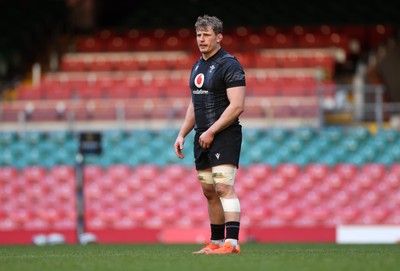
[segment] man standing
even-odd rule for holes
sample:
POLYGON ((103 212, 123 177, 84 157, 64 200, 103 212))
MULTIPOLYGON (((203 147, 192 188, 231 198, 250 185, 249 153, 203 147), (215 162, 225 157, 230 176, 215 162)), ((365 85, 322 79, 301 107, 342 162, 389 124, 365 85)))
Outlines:
POLYGON ((182 151, 186 135, 193 129, 195 130, 194 145, 194 151, 195 165, 203 192, 207 200, 211 231, 210 241, 200 250, 192 253, 197 254, 235 254, 240 253, 240 247, 238 243, 240 224, 240 203, 234 188, 235 175, 239 164, 242 138, 242 128, 238 117, 244 112, 245 96, 245 73, 237 59, 221 48, 221 42, 223 38, 223 22, 215 16, 204 15, 197 18, 195 25, 197 45, 202 55, 198 61, 193 65, 190 78, 191 100, 187 109, 186 115, 174 145, 176 155, 180 158, 184 158, 182 151))

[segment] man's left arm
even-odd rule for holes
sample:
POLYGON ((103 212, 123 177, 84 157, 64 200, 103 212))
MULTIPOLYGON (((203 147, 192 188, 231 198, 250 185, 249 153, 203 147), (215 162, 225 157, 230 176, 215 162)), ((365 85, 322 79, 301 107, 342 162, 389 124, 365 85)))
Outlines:
POLYGON ((245 86, 238 86, 240 87, 235 87, 227 89, 227 95, 230 102, 229 106, 225 110, 217 121, 213 125, 209 127, 209 129, 202 134, 199 139, 201 147, 205 148, 209 148, 216 134, 229 126, 236 121, 239 116, 244 112, 245 102, 245 86))

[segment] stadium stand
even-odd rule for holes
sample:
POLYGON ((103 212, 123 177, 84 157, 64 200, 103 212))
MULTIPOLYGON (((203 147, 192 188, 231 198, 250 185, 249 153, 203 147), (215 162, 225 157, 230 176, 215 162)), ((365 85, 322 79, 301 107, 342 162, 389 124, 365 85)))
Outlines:
MULTIPOLYGON (((0 104, 0 126, 14 128, 0 130, 0 243, 31 243, 33 234, 59 232, 65 235, 69 243, 76 243, 79 219, 83 219, 85 231, 96 233, 99 242, 140 242, 179 241, 183 230, 191 229, 192 233, 207 227, 207 214, 190 159, 179 160, 165 146, 172 146, 177 130, 168 122, 183 118, 187 100, 187 77, 193 61, 198 57, 192 28, 180 27, 161 28, 139 11, 127 25, 148 22, 149 28, 103 28, 87 33, 79 33, 68 40, 69 50, 60 56, 58 71, 44 70, 40 85, 22 84, 15 89, 11 98, 0 104), (85 155, 82 184, 77 183, 77 154, 79 147, 78 131, 64 124, 84 123, 82 130, 99 121, 102 134, 102 155, 85 155), (115 128, 121 119, 125 121, 164 121, 170 129, 115 128), (35 129, 15 129, 31 123, 35 129), (81 199, 85 209, 77 208, 81 199), (191 198, 182 198, 189 191, 191 198)), ((400 194, 396 191, 400 178, 400 138, 398 129, 368 128, 364 126, 336 127, 317 126, 321 106, 317 91, 323 89, 332 99, 343 80, 344 70, 354 76, 355 63, 372 50, 376 50, 397 31, 391 23, 373 22, 366 26, 333 23, 319 24, 302 23, 280 24, 275 12, 279 5, 263 11, 250 2, 248 8, 258 14, 265 11, 270 18, 275 18, 276 26, 265 23, 236 26, 228 17, 223 46, 234 53, 246 68, 248 97, 244 120, 258 122, 256 127, 245 127, 241 161, 237 183, 243 211, 243 241, 334 241, 335 228, 341 225, 398 225, 400 221, 400 194), (286 119, 294 119, 297 127, 283 128, 286 119), (303 234, 308 229, 315 233, 303 234)), ((153 8, 155 18, 165 18, 165 14, 153 8)), ((188 140, 185 146, 189 158, 192 142, 188 140)), ((325 12, 308 18, 324 18, 325 12)), ((323 9, 335 8, 327 1, 323 9)), ((180 25, 176 18, 165 20, 180 25)), ((141 3, 137 10, 145 9, 146 3, 141 3)), ((195 12, 189 9, 180 14, 195 12)), ((347 22, 342 15, 340 22, 347 22)))
MULTIPOLYGON (((237 189, 243 204, 243 228, 294 227, 332 227, 345 224, 371 225, 378 224, 398 224, 400 217, 398 212, 399 196, 396 188, 399 184, 400 141, 397 130, 383 130, 374 135, 364 128, 326 130, 320 134, 316 129, 303 127, 294 129, 255 129, 245 130, 242 161, 238 176, 237 189), (377 146, 367 153, 362 146, 377 146)), ((195 172, 188 161, 184 162, 164 151, 165 146, 173 144, 173 131, 123 131, 115 130, 104 133, 102 156, 87 156, 84 172, 85 209, 84 218, 86 229, 91 232, 136 229, 143 227, 151 229, 205 227, 207 212, 203 207, 201 191, 196 189, 195 172), (183 192, 191 191, 191 199, 183 198, 183 192), (174 185, 178 177, 180 186, 174 185)), ((76 137, 58 132, 46 133, 28 133, 24 135, 1 133, 2 158, 0 163, 2 231, 27 229, 32 230, 70 230, 76 227, 76 206, 74 156, 77 150, 76 137), (57 149, 63 149, 60 144, 73 145, 69 154, 54 152, 54 145, 48 150, 46 137, 56 142, 57 149), (19 152, 14 148, 20 144, 28 144, 32 152, 19 152), (14 164, 15 159, 21 161, 19 165, 14 164)))

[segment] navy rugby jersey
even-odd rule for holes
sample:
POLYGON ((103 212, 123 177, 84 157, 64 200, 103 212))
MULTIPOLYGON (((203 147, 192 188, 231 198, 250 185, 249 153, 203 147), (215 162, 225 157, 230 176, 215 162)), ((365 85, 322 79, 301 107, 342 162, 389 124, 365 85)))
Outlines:
MULTIPOLYGON (((198 132, 203 132, 209 128, 214 122, 216 122, 229 104, 229 101, 227 97, 227 89, 232 87, 245 86, 245 74, 242 66, 234 57, 221 48, 215 55, 205 61, 202 57, 193 65, 190 77, 190 87, 192 94, 192 100, 194 107, 195 121, 195 125, 194 129, 198 132)), ((238 119, 232 125, 239 125, 239 119, 238 119)))

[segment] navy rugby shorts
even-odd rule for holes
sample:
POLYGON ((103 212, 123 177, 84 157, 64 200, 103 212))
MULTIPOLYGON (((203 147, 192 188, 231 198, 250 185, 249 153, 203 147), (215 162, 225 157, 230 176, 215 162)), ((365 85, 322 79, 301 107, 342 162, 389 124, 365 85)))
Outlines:
POLYGON ((201 133, 196 132, 194 139, 194 154, 195 164, 196 170, 202 170, 210 168, 216 166, 224 164, 231 164, 237 167, 239 166, 239 162, 241 149, 242 137, 242 129, 241 125, 234 125, 228 127, 216 135, 209 149, 205 149, 200 146, 199 142, 199 138, 201 133))

